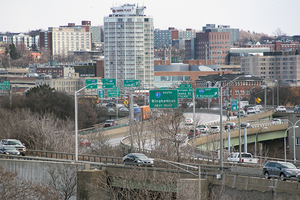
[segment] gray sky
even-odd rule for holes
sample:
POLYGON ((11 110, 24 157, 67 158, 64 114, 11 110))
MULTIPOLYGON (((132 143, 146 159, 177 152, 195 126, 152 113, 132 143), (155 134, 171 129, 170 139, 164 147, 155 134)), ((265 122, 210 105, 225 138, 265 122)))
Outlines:
POLYGON ((111 14, 110 7, 127 3, 142 5, 146 6, 145 14, 154 17, 154 27, 164 30, 173 27, 183 30, 190 28, 197 30, 202 30, 202 26, 206 24, 228 25, 232 28, 236 28, 253 31, 259 33, 265 33, 269 35, 274 35, 275 30, 279 28, 288 35, 300 35, 300 26, 297 19, 300 6, 300 0, 253 0, 249 1, 243 0, 185 0, 183 1, 143 0, 128 1, 122 0, 117 1, 105 0, 28 0, 0 0, 0 32, 26 32, 30 30, 42 29, 46 30, 50 27, 56 27, 70 23, 74 23, 79 26, 82 20, 88 20, 92 22, 92 25, 103 25, 103 17, 111 14))

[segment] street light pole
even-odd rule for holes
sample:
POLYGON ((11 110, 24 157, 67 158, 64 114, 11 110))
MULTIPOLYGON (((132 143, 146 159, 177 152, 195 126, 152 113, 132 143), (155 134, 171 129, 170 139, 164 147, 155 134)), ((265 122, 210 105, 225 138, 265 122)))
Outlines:
POLYGON ((77 93, 78 93, 86 88, 91 85, 99 84, 103 84, 101 83, 91 83, 93 84, 89 84, 85 86, 77 91, 76 90, 74 94, 75 102, 75 162, 78 162, 78 104, 77 93))
POLYGON ((222 84, 220 87, 220 169, 222 172, 223 168, 223 144, 222 129, 222 84))
POLYGON ((257 155, 257 146, 256 143, 257 145, 258 135, 259 131, 263 129, 268 129, 268 127, 264 127, 260 129, 256 132, 255 139, 255 158, 257 155))

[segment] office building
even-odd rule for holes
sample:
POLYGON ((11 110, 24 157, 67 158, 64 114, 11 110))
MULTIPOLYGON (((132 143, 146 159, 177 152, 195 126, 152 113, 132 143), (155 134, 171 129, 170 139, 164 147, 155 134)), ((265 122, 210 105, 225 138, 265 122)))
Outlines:
POLYGON ((111 8, 112 14, 104 18, 104 55, 105 69, 104 74, 105 78, 116 78, 118 86, 123 86, 123 79, 136 79, 140 80, 140 85, 149 88, 153 88, 154 76, 154 64, 153 59, 154 59, 153 36, 153 18, 148 16, 144 15, 145 6, 138 7, 134 4, 126 4, 122 6, 111 8))
POLYGON ((154 29, 154 48, 162 48, 165 46, 169 47, 170 45, 174 46, 173 43, 174 40, 176 40, 182 43, 183 43, 184 40, 188 40, 196 37, 196 33, 195 30, 191 29, 182 30, 178 30, 173 27, 169 27, 169 29, 167 30, 154 29))
POLYGON ((229 32, 230 34, 230 46, 234 46, 234 42, 235 43, 239 42, 239 29, 237 28, 230 28, 230 26, 228 25, 218 25, 216 28, 215 24, 205 24, 207 25, 202 28, 203 33, 204 32, 229 32))
POLYGON ((277 80, 283 83, 287 83, 299 86, 298 82, 300 82, 300 72, 299 74, 300 66, 300 55, 296 55, 295 52, 289 51, 285 52, 279 51, 281 52, 263 52, 263 56, 257 55, 250 55, 241 58, 241 72, 248 74, 254 75, 264 79, 277 80))

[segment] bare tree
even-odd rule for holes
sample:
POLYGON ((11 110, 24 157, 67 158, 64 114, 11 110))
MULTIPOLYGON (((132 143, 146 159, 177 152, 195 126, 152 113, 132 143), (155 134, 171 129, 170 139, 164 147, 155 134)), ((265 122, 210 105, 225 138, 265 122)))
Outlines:
POLYGON ((275 37, 279 37, 284 36, 286 35, 281 28, 278 27, 273 33, 275 37))
POLYGON ((68 200, 69 199, 77 193, 77 172, 80 168, 76 165, 68 164, 63 164, 61 165, 49 166, 47 170, 49 177, 47 180, 47 184, 49 188, 57 193, 60 199, 68 200))
POLYGON ((0 199, 20 199, 24 200, 39 199, 43 199, 54 200, 58 199, 58 195, 52 190, 46 187, 32 181, 25 180, 21 178, 18 177, 17 173, 15 173, 8 171, 4 170, 2 166, 0 166, 0 199))
POLYGON ((104 199, 131 199, 135 200, 140 199, 150 200, 155 199, 159 199, 170 200, 176 198, 176 193, 173 192, 177 189, 177 179, 180 177, 178 173, 163 172, 157 173, 153 176, 153 173, 149 173, 148 170, 141 168, 136 168, 129 171, 112 174, 113 175, 104 174, 98 177, 95 183, 87 185, 93 193, 88 196, 97 197, 101 196, 104 199))

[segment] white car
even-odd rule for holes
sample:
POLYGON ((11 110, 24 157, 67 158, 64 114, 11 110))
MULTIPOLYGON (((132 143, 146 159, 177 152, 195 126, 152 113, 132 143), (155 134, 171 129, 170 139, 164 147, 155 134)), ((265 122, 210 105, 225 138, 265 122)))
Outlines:
POLYGON ((281 119, 273 119, 272 121, 272 125, 281 124, 282 120, 281 122, 281 119))
POLYGON ((277 112, 286 112, 286 108, 283 106, 279 106, 274 110, 277 112))
POLYGON ((220 126, 211 126, 209 132, 212 133, 216 133, 220 132, 220 126))
POLYGON ((198 125, 196 128, 196 130, 202 133, 204 133, 208 132, 209 129, 208 128, 206 125, 198 125))
POLYGON ((255 114, 257 111, 253 108, 255 107, 248 107, 247 112, 247 114, 255 114))
POLYGON ((258 112, 259 114, 260 110, 259 106, 254 106, 253 108, 254 108, 257 114, 258 112))
POLYGON ((193 123, 193 119, 191 118, 186 118, 185 123, 187 125, 192 125, 193 123))

